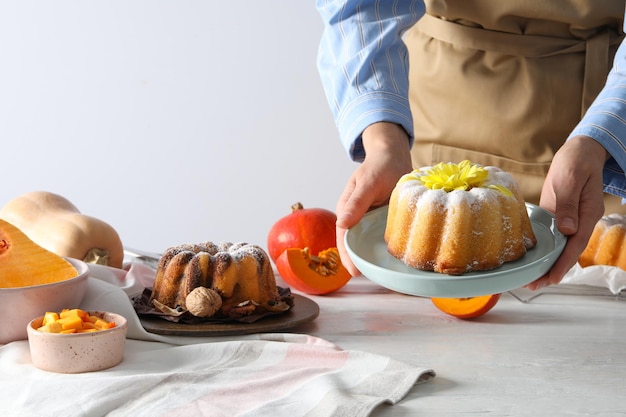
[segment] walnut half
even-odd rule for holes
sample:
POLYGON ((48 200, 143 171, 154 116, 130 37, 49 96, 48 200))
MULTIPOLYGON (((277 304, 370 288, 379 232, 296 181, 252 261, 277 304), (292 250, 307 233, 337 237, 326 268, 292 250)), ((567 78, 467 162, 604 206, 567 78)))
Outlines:
POLYGON ((221 308, 222 304, 221 296, 214 290, 204 287, 197 287, 188 294, 185 300, 187 310, 193 315, 197 317, 211 317, 221 308))

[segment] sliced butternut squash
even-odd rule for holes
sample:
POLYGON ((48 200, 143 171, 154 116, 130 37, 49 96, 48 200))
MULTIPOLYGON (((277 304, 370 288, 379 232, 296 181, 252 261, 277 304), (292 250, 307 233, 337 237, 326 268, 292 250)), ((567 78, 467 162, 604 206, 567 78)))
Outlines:
POLYGON ((88 263, 100 264, 119 268, 123 266, 124 250, 120 237, 113 227, 100 219, 82 214, 74 204, 64 197, 47 191, 35 191, 21 195, 7 203, 0 211, 0 218, 10 222, 21 230, 32 240, 46 249, 58 255, 82 260, 88 263))
POLYGON ((0 219, 0 288, 12 288, 39 285, 66 280, 78 276, 78 271, 66 259, 47 250, 37 244, 30 239, 19 229, 10 223, 0 219))

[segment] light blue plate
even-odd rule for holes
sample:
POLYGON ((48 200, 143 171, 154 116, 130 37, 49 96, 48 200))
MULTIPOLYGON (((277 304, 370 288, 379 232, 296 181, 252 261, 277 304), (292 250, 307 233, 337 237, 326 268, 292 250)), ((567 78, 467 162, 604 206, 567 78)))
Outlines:
POLYGON ((388 207, 381 207, 366 214, 360 222, 346 233, 345 242, 347 250, 353 262, 365 277, 386 288, 405 294, 429 297, 456 298, 470 297, 500 293, 519 288, 542 276, 549 270, 563 250, 566 242, 566 237, 557 230, 556 222, 552 214, 540 207, 527 203, 527 208, 538 244, 518 260, 506 263, 500 267, 489 271, 468 273, 458 276, 454 276, 411 268, 389 254, 384 239, 388 207))

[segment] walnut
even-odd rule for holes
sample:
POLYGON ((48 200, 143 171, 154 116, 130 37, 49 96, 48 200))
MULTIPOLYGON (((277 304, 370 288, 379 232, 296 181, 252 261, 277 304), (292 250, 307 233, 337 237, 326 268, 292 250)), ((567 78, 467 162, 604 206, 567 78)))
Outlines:
POLYGON ((185 302, 187 310, 193 315, 197 317, 211 317, 221 308, 222 304, 221 296, 214 290, 204 287, 197 287, 187 295, 185 302))

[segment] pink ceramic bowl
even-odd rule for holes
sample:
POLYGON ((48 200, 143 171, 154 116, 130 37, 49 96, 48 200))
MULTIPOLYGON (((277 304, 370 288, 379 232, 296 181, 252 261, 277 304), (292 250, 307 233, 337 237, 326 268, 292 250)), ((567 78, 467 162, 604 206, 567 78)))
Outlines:
POLYGON ((82 261, 70 258, 65 258, 78 270, 78 276, 74 278, 55 283, 15 288, 0 288, 0 315, 3 319, 3 323, 0 327, 0 345, 18 340, 25 340, 27 336, 27 324, 35 317, 43 315, 48 311, 60 311, 64 308, 72 308, 79 305, 83 298, 85 293, 89 269, 88 265, 82 261))
POLYGON ((123 359, 124 349, 128 325, 127 320, 122 316, 114 313, 89 311, 89 315, 97 315, 107 321, 115 321, 116 327, 110 329, 87 333, 63 334, 41 332, 36 329, 42 325, 43 316, 33 320, 27 325, 27 329, 32 364, 43 370, 60 373, 77 373, 103 370, 118 365, 123 359))

